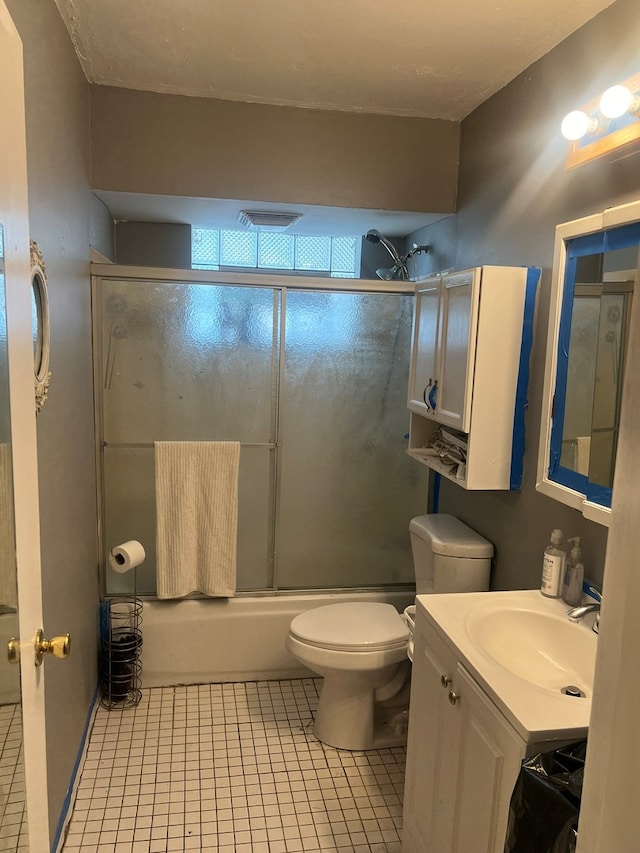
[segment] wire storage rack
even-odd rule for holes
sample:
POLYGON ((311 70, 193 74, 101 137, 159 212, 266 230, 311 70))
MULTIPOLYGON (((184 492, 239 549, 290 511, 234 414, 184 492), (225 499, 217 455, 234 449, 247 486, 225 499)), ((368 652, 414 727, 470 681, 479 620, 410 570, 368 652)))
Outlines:
POLYGON ((102 639, 100 653, 101 693, 101 705, 109 710, 130 708, 137 705, 141 698, 141 662, 142 632, 141 628, 143 601, 135 596, 120 595, 111 597, 102 603, 101 626, 102 639))

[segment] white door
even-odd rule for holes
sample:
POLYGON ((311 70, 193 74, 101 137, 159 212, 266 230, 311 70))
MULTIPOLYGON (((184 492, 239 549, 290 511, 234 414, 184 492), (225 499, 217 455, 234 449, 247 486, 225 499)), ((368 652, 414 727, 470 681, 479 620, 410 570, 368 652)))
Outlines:
MULTIPOLYGON (((20 640, 24 756, 29 839, 31 853, 44 853, 50 849, 48 817, 43 667, 35 667, 34 641, 37 630, 42 627, 39 524, 31 297, 22 45, 4 2, 0 0, 0 190, 0 222, 2 229, 4 287, 6 307, 6 349, 8 353, 8 384, 10 411, 11 464, 5 466, 6 477, 13 477, 15 532, 15 563, 17 567, 19 636, 20 640)), ((8 636, 0 637, 0 657, 6 661, 8 636)), ((11 494, 11 481, 5 484, 5 493, 11 494)), ((0 571, 8 569, 5 561, 0 571)), ((0 797, 8 793, 0 791, 0 797)), ((6 409, 7 401, 1 403, 6 409)))

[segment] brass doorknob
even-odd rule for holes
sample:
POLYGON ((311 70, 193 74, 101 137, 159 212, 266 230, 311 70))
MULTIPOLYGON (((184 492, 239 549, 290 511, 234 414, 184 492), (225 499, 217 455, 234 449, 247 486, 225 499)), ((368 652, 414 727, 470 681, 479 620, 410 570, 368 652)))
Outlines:
POLYGON ((19 663, 20 659, 20 640, 14 637, 10 639, 7 645, 7 653, 8 659, 10 663, 15 664, 19 663))
POLYGON ((39 629, 36 635, 35 644, 35 666, 41 666, 44 654, 50 654, 59 659, 64 659, 69 656, 71 642, 69 634, 52 638, 51 640, 46 640, 42 629, 39 629))

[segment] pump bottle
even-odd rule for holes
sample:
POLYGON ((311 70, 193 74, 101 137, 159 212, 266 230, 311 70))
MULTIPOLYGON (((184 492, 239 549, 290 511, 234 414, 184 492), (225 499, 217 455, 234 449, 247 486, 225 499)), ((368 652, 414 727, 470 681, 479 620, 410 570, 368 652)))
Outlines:
POLYGON ((567 560, 562 593, 562 598, 565 603, 572 607, 579 606, 582 602, 582 594, 584 578, 584 568, 580 546, 581 537, 574 537, 567 540, 574 543, 567 560))
POLYGON ((544 596, 552 598, 560 598, 564 579, 566 562, 566 552, 560 547, 563 540, 563 532, 559 529, 554 529, 551 534, 549 545, 545 549, 543 559, 543 568, 542 575, 541 592, 544 596))

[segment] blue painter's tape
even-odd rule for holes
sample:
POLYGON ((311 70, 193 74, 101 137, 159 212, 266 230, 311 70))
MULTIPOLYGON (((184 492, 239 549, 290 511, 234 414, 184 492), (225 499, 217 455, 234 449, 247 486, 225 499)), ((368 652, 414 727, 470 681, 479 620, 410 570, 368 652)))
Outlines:
POLYGON ((536 294, 541 272, 539 268, 530 267, 527 271, 523 317, 522 338, 515 401, 510 478, 510 490, 517 490, 521 488, 523 471, 523 461, 525 446, 525 417, 527 405, 527 393, 528 389, 530 356, 533 340, 533 330, 536 294))
POLYGON ((61 836, 66 824, 66 819, 71 807, 71 800, 73 793, 75 782, 89 733, 89 727, 93 718, 95 708, 100 692, 100 684, 98 683, 92 698, 89 708, 83 732, 67 791, 62 807, 51 849, 52 853, 56 853, 60 842, 61 836))

